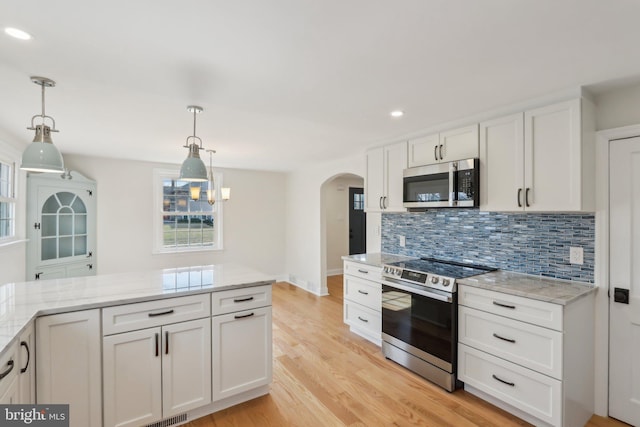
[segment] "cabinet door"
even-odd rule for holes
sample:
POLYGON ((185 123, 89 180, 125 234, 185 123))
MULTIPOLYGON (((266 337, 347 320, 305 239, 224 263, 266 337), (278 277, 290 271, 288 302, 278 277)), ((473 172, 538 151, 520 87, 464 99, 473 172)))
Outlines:
POLYGON ((18 352, 19 369, 18 373, 19 377, 20 401, 21 404, 33 404, 36 402, 35 395, 35 336, 33 324, 30 324, 20 336, 18 352))
POLYGON ((3 389, 0 393, 0 404, 5 405, 23 403, 20 401, 19 384, 19 377, 14 376, 8 379, 7 378, 8 383, 3 389))
POLYGON ((383 148, 377 148, 368 151, 366 155, 365 195, 365 203, 367 211, 376 212, 380 212, 382 209, 382 200, 384 189, 384 170, 383 166, 384 160, 384 155, 383 148))
POLYGON ((385 211, 403 212, 407 210, 403 206, 403 173, 407 166, 407 142, 401 142, 384 147, 384 173, 385 179, 384 183, 385 187, 382 204, 385 211))
POLYGON ((528 193, 529 211, 569 211, 581 209, 582 174, 581 167, 581 141, 580 100, 576 99, 525 112, 525 193, 528 193))
POLYGON ((19 384, 19 368, 18 343, 13 342, 0 358, 0 374, 3 378, 0 378, 0 404, 15 404, 20 403, 19 384))
POLYGON ((439 133, 440 134, 440 143, 442 147, 442 152, 441 159, 444 161, 453 161, 473 158, 477 158, 479 154, 478 139, 478 124, 439 133))
POLYGON ((103 338, 104 374, 104 427, 110 427, 141 426, 162 419, 161 346, 161 327, 141 330, 108 336, 103 338))
POLYGON ((70 422, 72 427, 90 427, 102 425, 101 385, 101 342, 99 309, 39 317, 36 321, 37 404, 55 403, 70 404, 70 422))
POLYGON ((213 349, 212 357, 213 361, 213 400, 217 401, 260 386, 270 384, 272 375, 272 333, 271 306, 257 309, 217 316, 213 317, 212 329, 213 349))
POLYGON ((439 162, 439 155, 438 151, 439 145, 439 134, 433 134, 427 136, 414 139, 408 142, 408 167, 415 167, 422 166, 439 162))
POLYGON ((174 324, 162 327, 162 383, 163 419, 211 403, 211 317, 207 318, 174 324))
POLYGON ((524 130, 523 113, 505 117, 481 123, 480 128, 480 209, 487 211, 516 211, 524 209, 523 189, 524 175, 524 130))

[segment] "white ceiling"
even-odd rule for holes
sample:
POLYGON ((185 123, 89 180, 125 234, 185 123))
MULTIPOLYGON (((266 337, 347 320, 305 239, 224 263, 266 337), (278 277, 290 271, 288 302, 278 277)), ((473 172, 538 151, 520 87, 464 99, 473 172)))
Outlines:
POLYGON ((40 113, 40 88, 29 81, 31 74, 56 79, 57 87, 47 90, 47 113, 53 116, 61 133, 53 135, 55 144, 65 153, 180 163, 187 153, 181 146, 192 130, 192 116, 185 110, 188 104, 202 105, 205 111, 198 116, 198 133, 207 148, 216 148, 215 165, 284 171, 361 152, 365 148, 456 119, 560 91, 640 75, 640 57, 638 53, 640 2, 635 0, 115 0, 96 2, 83 0, 0 0, 0 27, 15 26, 32 34, 34 39, 24 43, 0 33, 0 130, 17 140, 31 141, 32 132, 26 130, 32 115, 40 113), (401 120, 388 117, 393 108, 407 111, 401 120))

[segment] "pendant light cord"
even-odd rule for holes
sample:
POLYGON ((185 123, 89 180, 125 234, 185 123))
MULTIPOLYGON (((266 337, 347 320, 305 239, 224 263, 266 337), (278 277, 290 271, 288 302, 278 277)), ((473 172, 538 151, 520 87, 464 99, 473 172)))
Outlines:
POLYGON ((42 84, 41 87, 42 87, 41 94, 42 109, 42 113, 41 115, 43 119, 43 123, 46 116, 45 111, 45 84, 42 84))
POLYGON ((194 140, 196 137, 196 119, 197 111, 195 108, 193 112, 194 116, 193 130, 193 134, 194 140))

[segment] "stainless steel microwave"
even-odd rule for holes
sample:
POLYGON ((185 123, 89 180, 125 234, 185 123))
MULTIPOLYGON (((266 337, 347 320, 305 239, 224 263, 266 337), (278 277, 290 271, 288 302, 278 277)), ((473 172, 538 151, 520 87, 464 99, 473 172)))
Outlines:
POLYGON ((406 169, 403 176, 403 206, 411 210, 442 207, 479 207, 479 158, 447 162, 406 169))

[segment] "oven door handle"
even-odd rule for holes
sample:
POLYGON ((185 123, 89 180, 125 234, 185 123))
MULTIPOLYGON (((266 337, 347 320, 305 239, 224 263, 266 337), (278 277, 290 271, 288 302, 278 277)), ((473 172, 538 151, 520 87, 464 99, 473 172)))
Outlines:
POLYGON ((408 292, 417 294, 426 297, 448 303, 452 303, 453 299, 452 294, 446 295, 436 292, 427 288, 422 289, 418 289, 414 287, 405 285, 388 279, 382 281, 382 285, 385 285, 408 292))

